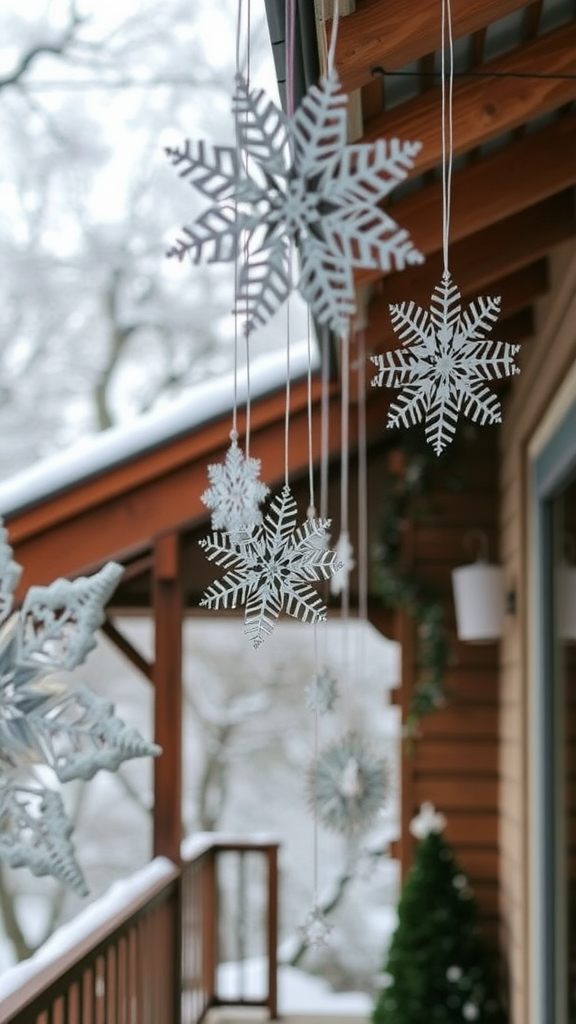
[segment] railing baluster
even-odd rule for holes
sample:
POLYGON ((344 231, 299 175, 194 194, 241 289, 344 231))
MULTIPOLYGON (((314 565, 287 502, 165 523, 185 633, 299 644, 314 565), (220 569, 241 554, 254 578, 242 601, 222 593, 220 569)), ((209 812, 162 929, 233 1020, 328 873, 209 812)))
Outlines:
POLYGON ((200 1024, 209 1007, 231 1003, 267 1006, 271 1017, 276 1017, 277 847, 276 843, 252 841, 233 842, 212 836, 179 868, 164 864, 153 880, 123 911, 118 911, 60 956, 57 962, 41 969, 21 989, 0 1000, 1 1024, 200 1024), (239 1000, 224 999, 218 987, 219 945, 219 916, 225 907, 219 900, 218 867, 221 856, 231 853, 239 857, 236 911, 238 915, 237 947, 241 988, 239 1000), (257 855, 264 862, 267 889, 266 908, 261 921, 261 944, 268 957, 268 989, 260 1000, 247 997, 245 961, 252 952, 251 934, 255 923, 250 902, 252 872, 247 869, 257 855))

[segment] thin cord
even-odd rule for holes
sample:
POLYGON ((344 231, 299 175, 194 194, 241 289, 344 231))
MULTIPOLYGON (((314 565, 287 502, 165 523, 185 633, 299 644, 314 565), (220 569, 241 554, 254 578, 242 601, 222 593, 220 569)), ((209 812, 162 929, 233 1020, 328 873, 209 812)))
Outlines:
POLYGON ((451 188, 453 153, 453 95, 454 61, 451 8, 449 0, 442 0, 442 30, 441 63, 442 72, 441 83, 441 93, 442 169, 443 242, 443 264, 444 274, 448 274, 448 257, 451 205, 451 188), (448 46, 448 91, 446 87, 446 42, 448 46))
MULTIPOLYGON (((350 369, 349 348, 349 334, 341 339, 341 471, 340 506, 340 526, 341 536, 349 543, 348 517, 349 489, 349 390, 350 369)), ((350 597, 350 583, 348 570, 346 570, 341 598, 342 646, 342 659, 345 681, 343 697, 345 705, 346 719, 350 719, 350 691, 349 678, 350 666, 348 637, 350 597)))
MULTIPOLYGON (((237 301, 239 286, 239 270, 238 247, 236 247, 234 255, 234 344, 233 367, 233 406, 231 440, 237 443, 238 435, 238 357, 239 341, 238 320, 239 314, 237 301)), ((235 73, 237 79, 240 73, 240 61, 242 18, 242 0, 238 0, 238 10, 236 28, 235 53, 235 73)), ((236 103, 234 109, 234 124, 236 159, 239 165, 241 158, 241 152, 239 134, 239 117, 236 103)), ((234 219, 237 223, 238 215, 238 208, 237 195, 234 194, 234 219)))
POLYGON ((335 73, 335 55, 338 32, 340 12, 339 11, 339 0, 334 0, 334 5, 330 43, 327 60, 327 77, 333 77, 335 73))
POLYGON ((358 333, 358 373, 357 377, 358 415, 358 577, 359 599, 359 616, 362 622, 368 622, 368 513, 367 490, 367 444, 366 421, 366 344, 365 333, 362 328, 358 333))
POLYGON ((296 13, 295 6, 296 0, 287 0, 286 7, 286 107, 288 116, 292 117, 294 113, 294 70, 295 48, 295 29, 296 13))
MULTIPOLYGON (((289 486, 289 431, 290 413, 291 385, 290 374, 291 370, 290 349, 291 324, 290 317, 290 297, 286 304, 286 384, 285 407, 284 449, 284 459, 285 485, 289 486)), ((290 251, 290 260, 293 254, 290 251)))
POLYGON ((314 474, 313 455, 312 411, 312 370, 311 311, 308 307, 307 324, 307 357, 308 361, 307 372, 307 398, 308 442, 309 487, 309 514, 315 516, 315 508, 314 474))
MULTIPOLYGON (((245 334, 246 378, 246 411, 245 434, 245 450, 246 458, 249 458, 250 448, 251 424, 251 379, 250 356, 250 332, 246 329, 245 334)), ((247 24, 246 55, 246 83, 248 91, 250 91, 251 79, 251 0, 247 0, 247 12, 246 16, 247 24)), ((244 242, 244 265, 248 268, 250 257, 247 235, 244 242)), ((246 295, 245 317, 247 323, 249 318, 249 294, 247 290, 246 295)), ((249 156, 245 158, 248 165, 249 156)))

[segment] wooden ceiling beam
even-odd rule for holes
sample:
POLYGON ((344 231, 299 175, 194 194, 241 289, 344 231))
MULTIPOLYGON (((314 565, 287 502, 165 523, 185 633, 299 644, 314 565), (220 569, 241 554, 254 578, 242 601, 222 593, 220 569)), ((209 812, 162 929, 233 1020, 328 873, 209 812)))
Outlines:
MULTIPOLYGON (((468 151, 499 135, 576 99, 576 77, 569 79, 534 78, 518 79, 488 78, 457 81, 454 87, 453 112, 454 155, 468 151)), ((366 121, 363 141, 370 142, 382 137, 421 141, 422 148, 415 162, 412 174, 421 173, 441 163, 441 134, 440 129, 441 89, 437 86, 424 94, 366 121)), ((499 59, 484 65, 481 70, 487 74, 519 73, 524 74, 544 72, 548 75, 561 75, 573 72, 576 49, 576 20, 499 59)))
MULTIPOLYGON (((549 287, 547 260, 543 257, 532 264, 494 282, 494 287, 489 294, 501 296, 502 315, 507 319, 530 306, 535 299, 545 294, 549 287)), ((384 293, 372 302, 369 313, 369 323, 365 332, 366 344, 368 352, 380 350, 395 338, 390 321, 389 306, 392 301, 386 288, 384 293)), ((419 281, 417 290, 412 292, 404 292, 404 300, 409 299, 425 309, 429 307, 432 290, 440 281, 439 275, 432 279, 428 274, 419 281)), ((458 281, 464 306, 481 293, 470 281, 467 288, 458 281)), ((508 340, 503 333, 505 320, 494 326, 493 336, 508 340)))
MULTIPOLYGON (((567 190, 451 246, 450 263, 455 278, 464 295, 492 288, 501 278, 533 263, 558 245, 576 236, 576 200, 573 190, 567 190)), ((369 316, 382 316, 389 302, 400 302, 420 292, 421 288, 429 294, 440 279, 443 265, 441 251, 429 257, 423 266, 411 267, 404 271, 391 274, 383 279, 381 294, 372 300, 369 316)))
MULTIPOLYGON (((560 117, 551 124, 464 168, 454 175, 452 189, 450 241, 454 244, 574 185, 576 181, 576 114, 568 114, 560 117)), ((442 182, 436 181, 390 206, 389 211, 399 225, 410 233, 417 248, 426 256, 439 251, 442 244, 442 182)), ((358 287, 382 277, 382 271, 359 269, 355 277, 358 287)))
MULTIPOLYGON (((340 19, 335 60, 343 89, 349 92, 366 84, 372 78, 372 67, 382 66, 387 70, 396 70, 439 48, 441 41, 441 18, 438 0, 418 0, 418 4, 408 7, 405 0, 358 0, 356 11, 340 19)), ((452 0, 452 18, 454 39, 479 31, 487 25, 529 5, 530 0, 452 0)))

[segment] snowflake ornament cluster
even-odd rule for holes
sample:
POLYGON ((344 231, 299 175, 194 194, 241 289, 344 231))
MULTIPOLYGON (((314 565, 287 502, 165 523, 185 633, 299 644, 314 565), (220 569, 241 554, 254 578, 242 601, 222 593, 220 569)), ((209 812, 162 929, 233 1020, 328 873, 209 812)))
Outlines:
POLYGON ((381 139, 372 144, 347 145, 347 100, 334 73, 312 86, 291 119, 259 89, 250 90, 243 76, 237 76, 233 105, 237 128, 237 147, 214 146, 201 141, 166 150, 168 158, 182 176, 212 204, 181 236, 166 255, 182 260, 187 253, 197 263, 203 256, 212 262, 239 262, 240 269, 236 299, 238 310, 246 314, 248 331, 267 322, 283 304, 292 289, 292 247, 296 244, 301 262, 297 288, 319 322, 332 328, 339 336, 345 336, 355 309, 354 269, 362 267, 389 271, 424 262, 406 230, 399 227, 379 204, 407 176, 421 147, 420 143, 381 139))
POLYGON ((99 769, 114 771, 126 759, 159 754, 161 749, 149 743, 115 716, 113 706, 83 686, 73 686, 53 674, 77 667, 95 645, 94 631, 104 622, 103 608, 115 589, 123 571, 120 566, 109 562, 99 573, 71 581, 58 579, 48 586, 29 588, 20 611, 10 616, 14 591, 21 573, 2 528, 0 535, 0 592, 1 596, 0 629, 0 858, 13 867, 27 866, 36 875, 52 875, 84 895, 87 890, 70 838, 73 829, 58 791, 45 785, 46 768, 62 783, 75 779, 90 780, 99 769))
POLYGON ((434 289, 429 310, 424 310, 412 301, 390 306, 392 326, 405 348, 370 357, 379 369, 371 385, 403 389, 401 395, 389 408, 387 427, 408 427, 424 421, 426 439, 439 456, 453 439, 459 415, 464 415, 481 425, 501 423, 501 408, 499 400, 486 385, 486 381, 518 374, 519 370, 514 361, 519 345, 485 339, 500 312, 500 297, 479 297, 462 310, 460 292, 446 271, 439 285, 434 289))
POLYGON ((223 464, 213 464, 208 466, 208 475, 211 486, 201 496, 202 501, 212 513, 211 522, 213 530, 223 530, 234 536, 250 532, 253 527, 262 524, 262 513, 259 507, 269 493, 269 488, 258 479, 261 464, 259 459, 246 456, 238 446, 236 435, 233 431, 231 442, 223 464))
POLYGON ((322 749, 309 768, 307 780, 308 799, 311 810, 320 822, 327 828, 350 838, 371 827, 389 796, 390 788, 390 772, 387 762, 377 754, 360 734, 352 732, 343 737, 331 742, 322 749))
POLYGON ((296 618, 313 623, 326 619, 326 607, 311 583, 328 580, 338 567, 335 552, 327 549, 320 543, 331 523, 324 519, 309 518, 297 529, 297 507, 289 486, 285 485, 280 494, 275 496, 261 523, 246 534, 217 533, 199 542, 209 560, 227 570, 224 576, 208 588, 200 604, 212 610, 232 609, 245 604, 245 632, 256 648, 270 635, 282 610, 296 618))

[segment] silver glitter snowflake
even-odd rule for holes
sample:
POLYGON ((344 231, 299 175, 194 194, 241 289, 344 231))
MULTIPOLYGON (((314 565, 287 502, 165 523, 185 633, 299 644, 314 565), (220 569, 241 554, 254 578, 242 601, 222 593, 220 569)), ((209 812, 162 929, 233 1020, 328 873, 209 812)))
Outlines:
POLYGON ((309 768, 307 782, 309 804, 314 814, 325 827, 349 837, 356 835, 370 826, 374 821, 388 798, 390 786, 390 772, 386 761, 373 751, 370 744, 356 732, 352 732, 341 738, 333 741, 323 748, 309 768))
POLYGON ((347 145, 347 98, 334 74, 311 88, 291 120, 259 89, 250 90, 242 77, 238 75, 234 100, 238 147, 211 146, 201 141, 166 150, 171 162, 212 205, 184 233, 167 255, 182 259, 188 253, 196 263, 205 255, 211 262, 241 261, 237 295, 238 310, 246 314, 248 330, 267 322, 285 300, 292 289, 291 242, 298 246, 301 270, 297 286, 319 322, 328 325, 340 336, 345 335, 355 310, 354 269, 361 267, 386 271, 424 262, 408 235, 379 204, 408 174, 421 147, 420 143, 380 139, 372 144, 347 145))
POLYGON ((53 674, 75 668, 95 645, 94 631, 105 621, 103 609, 124 570, 111 562, 98 573, 71 581, 60 578, 47 587, 30 587, 20 611, 10 616, 12 594, 22 570, 13 561, 4 530, 0 536, 0 589, 2 596, 0 643, 0 857, 13 867, 27 866, 36 874, 51 874, 83 894, 86 890, 82 873, 75 859, 70 837, 72 829, 59 793, 45 785, 45 769, 49 769, 59 782, 91 778, 102 768, 113 771, 126 759, 160 753, 159 748, 150 744, 115 716, 112 705, 82 686, 73 686, 53 674), (41 779, 35 766, 44 770, 41 779))
POLYGON ((313 712, 317 712, 322 715, 334 710, 334 705, 340 694, 337 680, 327 667, 316 673, 312 681, 305 689, 306 707, 313 712))
POLYGON ((258 479, 261 464, 259 459, 245 456, 233 436, 223 464, 213 464, 208 466, 208 475, 211 486, 201 495, 201 500, 212 512, 211 524, 214 530, 224 530, 233 535, 249 532, 253 527, 262 523, 262 514, 259 507, 269 492, 269 488, 258 479))
POLYGON ((412 301, 390 306, 392 326, 406 348, 370 357, 380 370, 371 382, 375 386, 384 386, 403 389, 399 398, 390 405, 387 427, 409 426, 424 421, 427 440, 438 456, 453 439, 459 415, 464 415, 483 425, 502 422, 500 401, 486 386, 485 381, 517 374, 519 370, 513 358, 519 350, 519 345, 485 339, 500 311, 500 297, 479 297, 462 310, 460 292, 446 271, 432 295, 430 310, 424 310, 412 301))
POLYGON ((326 610, 323 602, 310 583, 329 579, 337 567, 335 552, 318 546, 318 538, 324 535, 330 524, 328 520, 310 518, 297 529, 297 506, 289 487, 285 485, 280 494, 275 496, 261 524, 248 535, 235 537, 222 533, 199 542, 208 559, 227 569, 225 576, 208 588, 201 602, 202 606, 213 610, 233 608, 245 604, 245 632, 255 647, 259 646, 272 631, 281 611, 304 621, 316 622, 326 618, 326 610))
POLYGON ((328 922, 319 904, 316 900, 302 924, 298 929, 299 934, 307 948, 319 948, 327 946, 329 941, 329 937, 333 927, 328 922))

